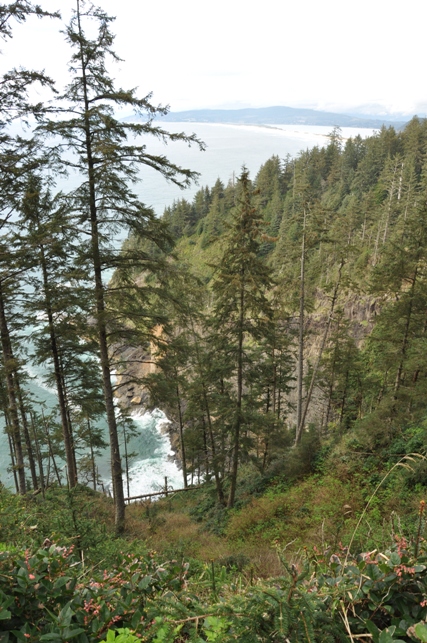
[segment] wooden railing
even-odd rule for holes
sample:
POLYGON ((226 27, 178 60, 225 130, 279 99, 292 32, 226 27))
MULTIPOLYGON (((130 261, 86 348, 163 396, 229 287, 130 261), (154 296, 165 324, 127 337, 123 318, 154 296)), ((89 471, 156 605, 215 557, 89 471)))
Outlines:
POLYGON ((172 494, 180 492, 184 492, 201 488, 201 485, 199 485, 178 489, 174 489, 168 486, 168 480, 165 476, 165 483, 164 487, 161 491, 144 494, 136 496, 133 496, 125 498, 125 502, 128 502, 136 500, 141 500, 147 498, 151 498, 157 496, 163 496, 167 497, 172 494))

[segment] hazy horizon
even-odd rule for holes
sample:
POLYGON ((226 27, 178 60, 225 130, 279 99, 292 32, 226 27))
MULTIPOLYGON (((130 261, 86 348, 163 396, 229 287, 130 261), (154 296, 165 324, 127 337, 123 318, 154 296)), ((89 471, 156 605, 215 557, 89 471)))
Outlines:
MULTIPOLYGON (((139 87, 141 96, 153 91, 153 102, 170 105, 171 110, 255 108, 280 105, 343 113, 408 116, 427 113, 427 99, 422 81, 424 70, 424 17, 427 7, 414 0, 408 0, 403 11, 392 11, 387 0, 362 0, 353 7, 346 5, 346 13, 338 0, 303 0, 299 3, 265 1, 257 11, 251 11, 243 0, 217 0, 215 4, 201 3, 196 0, 166 0, 157 6, 136 0, 127 0, 119 4, 110 0, 98 0, 97 5, 116 18, 111 30, 117 35, 114 49, 123 61, 111 67, 112 73, 124 88, 139 87)), ((21 65, 28 68, 43 69, 57 81, 59 90, 66 83, 70 51, 58 30, 64 26, 57 20, 31 18, 25 25, 14 25, 14 38, 2 45, 0 72, 21 65)), ((74 0, 38 0, 44 9, 60 9, 67 24, 74 0)))

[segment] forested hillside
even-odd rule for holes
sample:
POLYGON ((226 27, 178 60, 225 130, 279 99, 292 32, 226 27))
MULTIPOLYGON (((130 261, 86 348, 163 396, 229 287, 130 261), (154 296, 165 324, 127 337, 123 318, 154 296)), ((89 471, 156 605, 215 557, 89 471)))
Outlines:
MULTIPOLYGON (((236 475, 236 457, 241 463, 250 461, 261 471, 286 469, 287 456, 304 438, 314 441, 310 452, 351 448, 352 453, 405 453, 422 447, 424 439, 426 364, 425 360, 426 318, 426 122, 415 117, 401 133, 386 127, 370 138, 342 140, 339 129, 332 131, 328 147, 308 150, 295 159, 269 158, 251 183, 245 169, 237 182, 200 189, 191 204, 182 199, 166 210, 163 217, 175 237, 178 262, 172 290, 176 300, 170 305, 170 324, 165 326, 157 354, 158 372, 147 380, 154 401, 165 408, 180 426, 183 469, 215 477, 219 500, 224 501, 221 481, 236 475)), ((234 493, 232 489, 228 501, 232 506, 234 493)))
MULTIPOLYGON (((185 188, 198 174, 149 151, 150 137, 205 148, 197 136, 163 130, 155 119, 168 110, 117 86, 107 67, 118 58, 113 50, 112 18, 91 4, 77 0, 70 22, 63 31, 71 55, 62 90, 44 73, 18 67, 0 78, 0 411, 4 426, 2 457, 13 476, 14 491, 0 484, 0 642, 153 643, 275 643, 402 642, 427 641, 426 455, 427 321, 427 121, 415 118, 401 131, 383 127, 374 137, 343 140, 339 129, 332 130, 327 147, 307 150, 296 158, 269 158, 253 178, 245 168, 227 184, 201 187, 192 201, 178 200, 158 220, 132 191, 141 165, 148 165, 167 179, 185 188), (125 502, 124 481, 129 475, 129 437, 135 429, 130 414, 142 402, 167 412, 184 490, 171 490, 166 481, 159 501, 125 502), (96 469, 101 450, 110 446, 111 494, 96 469), (33 394, 32 383, 39 381, 55 401, 50 407, 33 394), (32 102, 34 84, 53 90, 47 103, 32 102), (134 120, 118 120, 116 113, 125 107, 134 112, 134 120)), ((0 36, 6 47, 14 29, 27 19, 59 19, 28 0, 0 5, 0 36)))

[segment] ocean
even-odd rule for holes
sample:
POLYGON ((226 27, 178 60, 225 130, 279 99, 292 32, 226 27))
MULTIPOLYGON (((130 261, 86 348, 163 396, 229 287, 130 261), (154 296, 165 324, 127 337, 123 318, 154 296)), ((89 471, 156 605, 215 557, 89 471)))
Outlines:
MULTIPOLYGON (((159 140, 147 140, 147 146, 151 154, 165 154, 170 161, 199 173, 198 181, 184 191, 177 186, 166 182, 161 176, 149 167, 143 168, 140 174, 141 182, 136 185, 136 192, 143 203, 153 208, 157 215, 161 215, 165 207, 172 204, 174 200, 184 198, 191 201, 198 189, 206 185, 212 187, 218 178, 226 184, 235 176, 239 175, 243 166, 249 170, 251 179, 255 177, 261 165, 274 155, 284 159, 288 155, 295 157, 302 152, 315 146, 323 147, 329 143, 328 136, 334 128, 325 126, 291 125, 232 125, 212 123, 167 123, 161 124, 166 131, 175 132, 195 133, 206 145, 206 150, 201 153, 195 145, 190 147, 182 142, 174 142, 166 146, 159 140)), ((344 140, 359 134, 363 137, 371 135, 374 130, 362 128, 342 128, 341 133, 344 140)))

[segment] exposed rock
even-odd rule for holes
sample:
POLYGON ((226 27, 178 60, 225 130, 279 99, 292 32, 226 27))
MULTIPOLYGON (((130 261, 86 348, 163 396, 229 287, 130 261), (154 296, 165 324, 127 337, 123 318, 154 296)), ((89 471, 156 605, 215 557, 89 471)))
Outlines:
MULTIPOLYGON (((156 362, 155 347, 153 343, 149 347, 117 346, 112 347, 117 374, 116 390, 115 394, 122 408, 129 411, 144 411, 149 404, 149 395, 143 384, 143 379, 148 375, 156 371, 156 362)), ((179 437, 178 424, 172 419, 161 424, 160 431, 169 437, 171 448, 174 454, 171 458, 181 467, 179 452, 179 437)), ((161 332, 161 328, 157 327, 154 332, 157 337, 161 332)))
POLYGON ((141 405, 142 403, 142 396, 136 396, 132 398, 130 402, 133 405, 141 405))

